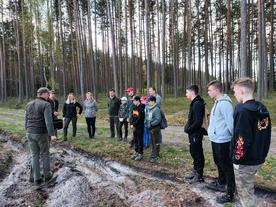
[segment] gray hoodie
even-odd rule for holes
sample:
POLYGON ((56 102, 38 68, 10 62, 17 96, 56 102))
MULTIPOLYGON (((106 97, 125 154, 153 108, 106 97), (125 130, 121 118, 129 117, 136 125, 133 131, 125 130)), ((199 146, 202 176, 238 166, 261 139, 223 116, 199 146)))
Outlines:
POLYGON ((223 143, 230 142, 233 135, 233 127, 234 123, 233 118, 233 111, 232 102, 229 96, 225 94, 222 97, 215 101, 210 114, 210 124, 208 128, 208 134, 210 141, 217 143, 223 143))

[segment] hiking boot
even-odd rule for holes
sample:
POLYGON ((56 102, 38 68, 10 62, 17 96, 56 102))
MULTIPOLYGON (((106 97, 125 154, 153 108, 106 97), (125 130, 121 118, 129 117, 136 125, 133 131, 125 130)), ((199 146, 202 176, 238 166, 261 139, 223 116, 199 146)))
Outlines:
POLYGON ((159 156, 155 156, 149 160, 151 161, 149 162, 156 162, 159 158, 159 156))
POLYGON ((117 141, 121 141, 122 139, 123 138, 119 137, 118 136, 117 141))
POLYGON ((204 182, 204 177, 203 179, 202 175, 197 174, 195 175, 194 175, 193 179, 189 180, 189 184, 192 184, 198 182, 204 182))
POLYGON ((234 201, 233 195, 227 194, 216 198, 216 201, 221 204, 228 203, 230 203, 234 201))
POLYGON ((39 186, 41 185, 43 181, 41 177, 40 179, 36 180, 35 179, 35 183, 38 187, 39 186))
POLYGON ((122 139, 124 140, 122 141, 127 142, 127 138, 126 137, 122 139))
POLYGON ((139 154, 138 152, 138 154, 135 158, 134 160, 137 161, 141 161, 142 159, 142 154, 139 154))
POLYGON ((193 179, 196 174, 196 171, 192 171, 191 173, 183 177, 186 179, 193 179))
POLYGON ((207 188, 218 191, 222 192, 226 192, 226 186, 222 184, 218 183, 218 181, 214 181, 210 183, 207 185, 207 188))
POLYGON ((131 159, 135 159, 138 155, 140 153, 135 152, 135 153, 131 155, 131 159))
POLYGON ((45 178, 45 182, 49 182, 53 177, 53 173, 51 173, 49 177, 45 178))

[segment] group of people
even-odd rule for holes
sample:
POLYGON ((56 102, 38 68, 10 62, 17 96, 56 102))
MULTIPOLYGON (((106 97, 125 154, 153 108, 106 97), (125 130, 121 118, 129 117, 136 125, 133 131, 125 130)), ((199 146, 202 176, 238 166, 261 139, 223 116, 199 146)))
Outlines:
POLYGON ((111 138, 115 138, 115 131, 117 131, 117 142, 122 140, 127 141, 128 133, 128 124, 130 124, 130 128, 133 132, 132 137, 130 143, 130 148, 134 147, 135 151, 131 158, 137 161, 141 161, 143 157, 143 150, 149 147, 150 143, 152 147, 152 154, 149 159, 153 162, 158 160, 160 156, 160 145, 162 141, 161 131, 160 126, 161 118, 161 114, 160 110, 162 99, 160 95, 156 93, 156 89, 154 87, 150 87, 148 91, 149 93, 149 97, 145 96, 141 97, 135 94, 133 86, 126 89, 127 97, 123 96, 121 99, 117 97, 114 89, 110 89, 109 92, 108 106, 111 138), (123 136, 122 129, 124 125, 124 134, 123 136))
MULTIPOLYGON (((218 172, 218 178, 207 185, 208 188, 219 191, 226 192, 226 194, 217 198, 217 203, 233 202, 235 190, 237 190, 242 206, 247 207, 256 206, 254 194, 254 175, 264 162, 269 150, 271 139, 271 124, 269 112, 263 104, 253 98, 254 88, 254 81, 249 78, 240 78, 232 83, 231 87, 238 102, 237 106, 233 110, 231 98, 223 92, 223 84, 217 80, 212 81, 207 85, 209 97, 215 100, 210 115, 210 123, 208 129, 208 135, 211 142, 214 163, 216 164, 218 172)), ((115 138, 115 127, 117 132, 117 141, 127 141, 129 123, 133 134, 130 145, 134 145, 135 153, 130 157, 137 161, 142 160, 144 147, 151 144, 152 150, 150 159, 153 163, 160 158, 160 146, 162 139, 160 126, 161 118, 161 98, 153 87, 149 88, 149 97, 145 96, 141 97, 134 93, 134 89, 131 87, 126 90, 128 97, 117 98, 114 89, 110 89, 108 103, 111 138, 115 138), (122 125, 126 131, 122 135, 122 125)), ((34 181, 38 186, 44 181, 40 175, 39 160, 41 154, 43 162, 43 171, 45 182, 50 181, 53 175, 50 169, 49 152, 49 139, 56 142, 57 136, 53 123, 58 114, 58 102, 54 97, 55 92, 43 87, 38 89, 36 99, 28 103, 26 107, 25 126, 32 153, 32 169, 34 181)), ((184 128, 184 132, 188 133, 190 154, 193 159, 193 171, 184 177, 192 184, 198 182, 204 182, 203 174, 205 161, 202 144, 203 136, 207 134, 206 130, 202 127, 203 119, 205 112, 205 102, 199 94, 199 89, 197 85, 191 85, 186 88, 186 96, 191 100, 188 120, 184 128)), ((70 93, 63 107, 63 132, 64 140, 67 140, 67 133, 68 125, 72 120, 74 138, 76 135, 76 125, 78 116, 85 110, 85 116, 89 138, 95 138, 95 124, 98 105, 91 92, 87 92, 83 107, 75 99, 74 94, 70 93)))
MULTIPOLYGON (((240 78, 233 82, 231 88, 233 89, 235 98, 239 102, 233 110, 231 98, 223 92, 223 84, 217 80, 212 81, 207 85, 209 97, 215 100, 210 115, 210 123, 208 129, 208 136, 211 142, 214 163, 216 164, 218 172, 218 179, 208 184, 207 187, 217 191, 226 192, 225 195, 217 197, 217 202, 222 204, 228 202, 233 202, 236 189, 243 207, 255 207, 256 203, 254 195, 254 175, 264 162, 269 150, 271 139, 271 123, 269 113, 267 109, 261 102, 257 101, 253 98, 254 88, 254 83, 252 79, 248 78, 240 78)), ((198 95, 199 89, 197 85, 191 85, 186 88, 186 95, 191 101, 188 120, 183 130, 188 134, 190 146, 190 153, 193 160, 193 171, 185 177, 190 184, 197 182, 204 182, 203 171, 205 162, 202 144, 203 135, 207 133, 202 126, 205 109, 205 104, 203 99, 198 95)))

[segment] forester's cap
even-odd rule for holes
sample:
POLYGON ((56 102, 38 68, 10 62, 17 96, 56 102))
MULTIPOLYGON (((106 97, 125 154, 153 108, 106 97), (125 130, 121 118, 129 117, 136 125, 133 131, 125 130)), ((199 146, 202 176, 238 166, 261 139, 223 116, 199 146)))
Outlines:
POLYGON ((49 93, 49 89, 45 87, 40 87, 42 88, 39 88, 37 92, 38 94, 49 93))
POLYGON ((132 92, 130 91, 134 92, 134 88, 132 87, 130 87, 126 89, 126 92, 132 92))
POLYGON ((52 94, 56 94, 56 91, 55 90, 51 90, 50 93, 52 94))
POLYGON ((141 101, 147 101, 148 99, 148 97, 146 96, 142 96, 141 99, 141 101))
POLYGON ((155 96, 151 96, 148 98, 148 102, 151 101, 157 102, 156 101, 156 97, 155 96))
POLYGON ((126 97, 122 97, 121 100, 122 101, 127 101, 127 98, 126 97))
POLYGON ((140 101, 140 96, 135 96, 133 99, 133 100, 140 101))

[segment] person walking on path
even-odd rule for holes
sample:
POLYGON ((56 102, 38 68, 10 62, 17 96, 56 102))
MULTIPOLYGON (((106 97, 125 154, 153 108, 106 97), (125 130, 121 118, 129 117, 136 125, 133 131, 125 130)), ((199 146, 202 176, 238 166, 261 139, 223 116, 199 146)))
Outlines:
POLYGON ((118 136, 117 141, 121 141, 123 139, 125 141, 127 141, 128 131, 128 121, 127 123, 128 113, 127 99, 126 97, 122 97, 121 99, 121 103, 118 114, 119 120, 118 132, 118 136), (122 126, 124 126, 125 133, 124 134, 124 139, 123 137, 122 130, 122 126))
POLYGON ((231 156, 234 166, 234 171, 238 195, 241 203, 243 207, 257 207, 254 194, 254 178, 256 173, 265 161, 270 147, 271 139, 271 122, 269 113, 266 107, 261 102, 257 101, 253 98, 254 86, 253 80, 249 78, 241 78, 233 82, 232 87, 234 91, 234 95, 238 102, 242 102, 243 103, 234 117, 234 135, 231 144, 231 156))
POLYGON ((133 140, 135 148, 135 153, 130 157, 136 161, 140 161, 142 160, 143 152, 143 143, 144 123, 145 116, 144 107, 146 107, 142 104, 139 96, 135 96, 133 99, 133 103, 134 103, 131 120, 131 124, 130 128, 132 129, 133 133, 133 140))
POLYGON ((189 145, 190 153, 193 159, 193 172, 190 174, 185 176, 186 179, 190 179, 189 182, 191 184, 197 182, 204 182, 203 173, 203 172, 205 161, 202 144, 203 136, 206 130, 202 128, 203 119, 205 112, 205 107, 204 100, 198 95, 199 89, 197 85, 191 85, 186 88, 186 97, 191 100, 190 109, 188 117, 188 120, 184 128, 184 133, 185 131, 188 135, 189 141, 189 145))
POLYGON ((78 102, 77 102, 73 93, 69 93, 66 102, 64 103, 63 110, 63 119, 64 123, 63 132, 63 141, 67 141, 68 126, 72 120, 72 126, 73 130, 72 133, 72 137, 75 138, 77 130, 77 120, 78 118, 81 114, 83 110, 83 109, 82 105, 78 102), (77 108, 79 108, 79 110, 77 113, 77 108))
POLYGON ((211 111, 210 116, 210 124, 208 128, 208 135, 212 145, 213 157, 215 163, 218 169, 218 180, 211 183, 207 185, 208 188, 219 191, 225 191, 225 183, 227 187, 226 195, 221 196, 216 199, 218 203, 222 204, 228 202, 233 202, 234 195, 235 189, 235 181, 234 174, 233 165, 232 161, 230 157, 230 145, 231 139, 233 135, 233 111, 232 102, 229 96, 223 93, 223 84, 217 80, 213 80, 207 85, 208 89, 208 95, 214 99, 214 104, 211 111))
POLYGON ((83 105, 85 112, 85 118, 87 126, 87 130, 89 138, 92 139, 94 138, 96 129, 95 125, 96 121, 96 113, 98 110, 98 105, 91 92, 87 92, 86 95, 86 99, 83 104, 83 105))
POLYGON ((49 150, 50 144, 50 140, 53 141, 56 141, 57 137, 55 135, 53 124, 51 105, 48 101, 49 96, 49 92, 48 88, 43 87, 38 89, 37 94, 37 98, 27 104, 26 108, 25 121, 25 128, 27 133, 27 137, 30 145, 32 156, 32 162, 31 167, 34 179, 35 185, 40 185, 43 181, 41 177, 40 170, 40 155, 43 163, 43 174, 46 182, 50 181, 53 176, 50 167, 50 154, 49 150), (50 135, 50 139, 49 141, 49 137, 50 135))
POLYGON ((111 133, 110 138, 114 138, 115 136, 115 129, 116 126, 117 135, 118 137, 118 126, 119 122, 118 118, 118 114, 121 103, 120 99, 116 96, 115 91, 115 89, 110 89, 109 92, 108 107, 109 119, 110 127, 110 131, 111 133), (114 128, 114 124, 115 126, 114 128))
POLYGON ((151 143, 152 149, 152 153, 150 157, 150 161, 153 162, 157 161, 160 157, 160 141, 159 136, 161 129, 160 130, 161 117, 161 113, 160 108, 159 108, 157 103, 156 102, 156 97, 154 96, 150 96, 148 100, 149 104, 149 111, 147 119, 147 126, 149 130, 150 134, 151 143))

